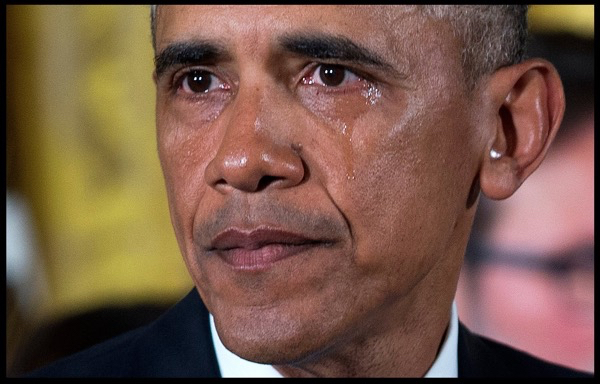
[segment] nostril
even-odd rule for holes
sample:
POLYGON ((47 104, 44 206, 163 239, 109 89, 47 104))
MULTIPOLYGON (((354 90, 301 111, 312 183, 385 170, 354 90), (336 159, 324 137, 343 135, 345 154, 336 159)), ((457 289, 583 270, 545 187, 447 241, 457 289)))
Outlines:
POLYGON ((281 146, 273 145, 272 141, 263 140, 253 137, 250 141, 246 140, 243 146, 234 142, 234 138, 223 142, 212 160, 208 163, 204 173, 206 183, 222 193, 227 193, 235 189, 247 192, 257 192, 272 188, 287 188, 292 187, 302 182, 306 176, 305 163, 298 153, 298 146, 281 146))
POLYGON ((224 179, 219 179, 213 183, 214 187, 219 188, 220 188, 227 185, 228 184, 226 180, 224 179))
POLYGON ((277 182, 285 180, 286 179, 282 177, 270 176, 266 175, 268 176, 263 176, 259 181, 257 185, 256 190, 257 192, 265 189, 271 185, 277 183, 277 182))

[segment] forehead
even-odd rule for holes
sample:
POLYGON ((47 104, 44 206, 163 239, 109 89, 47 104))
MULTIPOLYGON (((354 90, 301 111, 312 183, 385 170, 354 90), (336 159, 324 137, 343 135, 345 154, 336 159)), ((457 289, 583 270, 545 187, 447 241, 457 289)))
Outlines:
POLYGON ((438 21, 434 22, 423 15, 418 6, 372 6, 324 5, 316 6, 298 5, 294 6, 272 5, 251 6, 246 5, 213 6, 204 5, 200 6, 159 6, 156 29, 157 43, 157 53, 169 44, 177 41, 203 39, 217 39, 227 44, 241 44, 249 48, 275 41, 278 35, 295 31, 302 32, 317 31, 337 35, 342 35, 366 46, 378 47, 382 53, 388 53, 394 57, 399 52, 425 46, 435 40, 451 39, 452 33, 439 33, 450 26, 438 21))
POLYGON ((328 5, 232 5, 224 6, 196 5, 194 6, 159 6, 158 16, 158 32, 168 36, 168 32, 195 29, 201 28, 208 31, 211 27, 223 33, 230 32, 252 32, 256 29, 264 32, 306 27, 318 27, 325 30, 332 29, 350 31, 354 30, 365 31, 377 26, 382 28, 389 27, 396 18, 405 18, 419 14, 416 6, 350 6, 328 5))

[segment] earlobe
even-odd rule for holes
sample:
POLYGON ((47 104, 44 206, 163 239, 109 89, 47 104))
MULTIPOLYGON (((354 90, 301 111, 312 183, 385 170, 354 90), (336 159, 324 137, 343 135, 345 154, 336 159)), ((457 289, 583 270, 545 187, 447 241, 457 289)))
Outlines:
POLYGON ((487 84, 495 113, 495 126, 491 128, 486 154, 482 160, 480 182, 482 192, 491 199, 503 199, 512 195, 532 172, 539 166, 556 134, 562 120, 565 105, 563 88, 558 73, 551 63, 541 59, 532 59, 515 65, 497 70, 487 84))
POLYGON ((522 181, 517 175, 519 174, 516 163, 513 157, 503 154, 497 157, 493 155, 495 150, 491 148, 489 157, 483 160, 482 169, 480 175, 480 184, 481 190, 489 199, 500 200, 510 197, 521 185, 522 181))

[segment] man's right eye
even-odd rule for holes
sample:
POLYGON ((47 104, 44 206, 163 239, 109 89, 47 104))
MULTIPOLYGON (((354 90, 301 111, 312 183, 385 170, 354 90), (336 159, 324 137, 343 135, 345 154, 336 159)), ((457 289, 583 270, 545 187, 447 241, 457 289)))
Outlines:
POLYGON ((183 74, 182 74, 178 81, 178 88, 186 94, 198 94, 205 93, 217 89, 228 89, 227 85, 216 76, 210 72, 203 70, 192 70, 183 74))

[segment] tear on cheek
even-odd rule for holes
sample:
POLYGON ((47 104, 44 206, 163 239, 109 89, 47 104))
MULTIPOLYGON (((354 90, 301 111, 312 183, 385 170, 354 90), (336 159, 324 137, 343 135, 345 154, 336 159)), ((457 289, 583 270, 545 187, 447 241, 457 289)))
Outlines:
POLYGON ((361 93, 364 98, 367 105, 374 105, 378 102, 381 97, 381 92, 375 85, 371 84, 369 84, 369 86, 364 90, 361 93))

